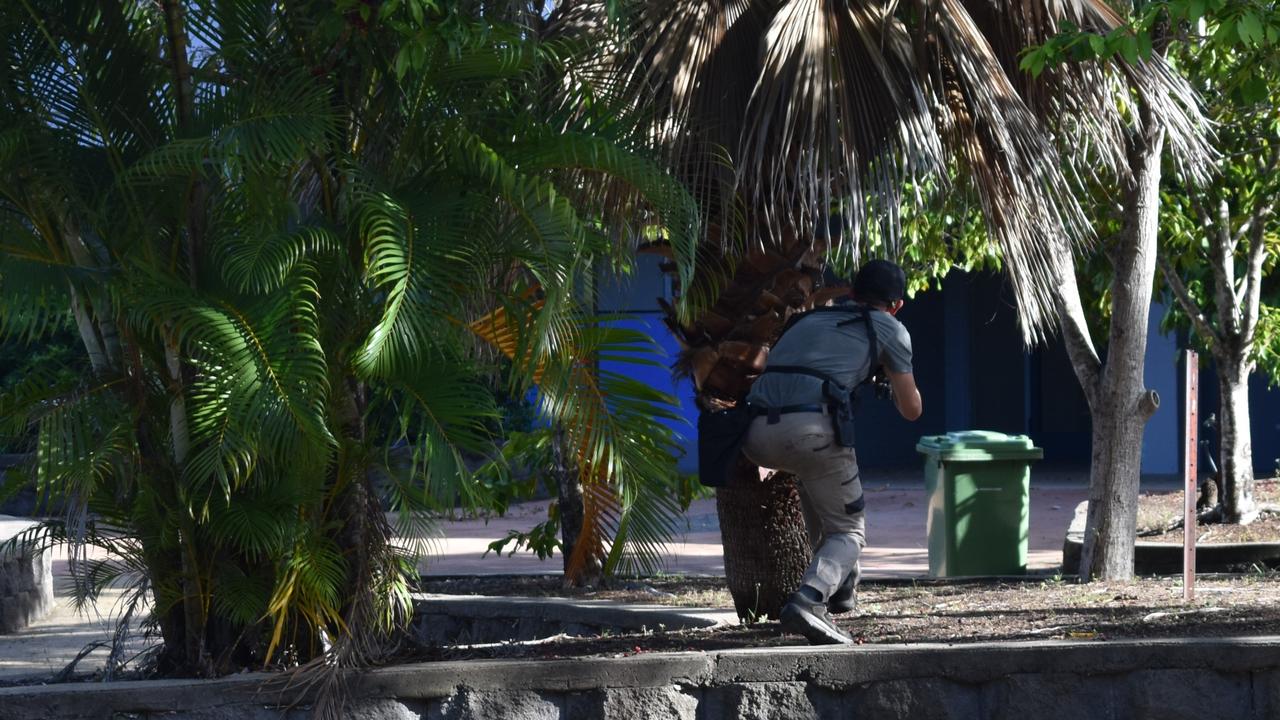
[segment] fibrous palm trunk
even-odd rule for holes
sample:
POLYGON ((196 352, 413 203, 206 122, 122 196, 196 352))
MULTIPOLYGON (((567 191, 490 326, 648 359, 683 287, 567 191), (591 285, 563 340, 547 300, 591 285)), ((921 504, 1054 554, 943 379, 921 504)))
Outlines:
MULTIPOLYGON (((700 257, 694 292, 719 287, 714 303, 690 324, 679 323, 674 309, 666 305, 668 326, 682 347, 676 373, 692 377, 700 412, 721 409, 741 403, 763 368, 769 351, 790 315, 810 309, 847 292, 847 288, 822 288, 822 263, 826 245, 788 236, 767 249, 757 250, 734 262, 722 257, 700 257)), ((777 616, 788 595, 797 588, 811 557, 795 477, 785 473, 769 473, 762 478, 756 466, 741 457, 730 486, 717 489, 717 507, 724 549, 726 580, 739 615, 748 620, 777 616)))
POLYGON ((573 568, 572 561, 584 527, 585 505, 581 476, 572 458, 573 451, 562 431, 557 431, 554 443, 554 464, 552 471, 557 487, 557 504, 562 533, 563 579, 565 587, 594 587, 599 585, 603 578, 603 569, 598 557, 591 553, 585 553, 581 568, 573 568))
POLYGON ((737 614, 747 622, 765 618, 776 619, 787 598, 799 585, 811 557, 808 538, 803 522, 796 478, 786 473, 771 473, 762 479, 758 467, 741 458, 735 471, 731 487, 719 488, 716 494, 717 510, 723 542, 726 582, 733 598, 737 614))

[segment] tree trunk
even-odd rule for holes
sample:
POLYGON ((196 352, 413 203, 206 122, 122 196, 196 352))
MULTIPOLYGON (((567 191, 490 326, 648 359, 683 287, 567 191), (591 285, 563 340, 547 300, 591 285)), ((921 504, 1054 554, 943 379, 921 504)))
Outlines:
POLYGON ((1090 372, 1073 361, 1089 401, 1093 426, 1089 508, 1079 575, 1083 579, 1122 580, 1132 578, 1143 435, 1147 421, 1159 405, 1159 396, 1143 387, 1149 312, 1155 271, 1163 133, 1142 106, 1142 133, 1132 140, 1129 156, 1133 179, 1125 194, 1124 208, 1127 214, 1123 230, 1109 254, 1113 266, 1111 319, 1106 363, 1099 372, 1090 372))
POLYGON ((108 367, 107 355, 89 312, 81 298, 79 291, 73 283, 69 283, 70 306, 77 330, 88 355, 92 369, 95 375, 101 376, 107 371, 108 367))
POLYGON ((1216 361, 1220 393, 1220 423, 1219 464, 1222 483, 1221 501, 1224 522, 1246 524, 1256 519, 1258 512, 1254 498, 1254 479, 1252 463, 1251 430, 1249 411, 1248 379, 1252 369, 1247 361, 1241 362, 1219 356, 1216 361))
MULTIPOLYGON (((826 249, 825 244, 788 235, 767 249, 758 249, 736 260, 717 254, 710 243, 700 251, 694 287, 682 290, 693 296, 713 296, 716 302, 689 325, 680 322, 675 309, 666 304, 666 323, 683 348, 676 366, 677 373, 691 376, 695 386, 699 410, 710 411, 730 407, 743 400, 764 365, 769 349, 789 317, 848 293, 848 288, 822 288, 822 264, 826 249)), ((760 481, 756 468, 743 460, 730 487, 717 489, 717 505, 724 548, 726 580, 740 615, 745 618, 776 617, 787 597, 795 590, 811 556, 794 478, 760 481)))
POLYGON ((784 473, 773 473, 761 480, 757 467, 744 459, 740 459, 730 488, 717 489, 717 512, 722 534, 726 581, 739 617, 748 622, 765 618, 776 619, 790 594, 798 588, 811 558, 811 549, 803 521, 797 482, 794 476, 784 473))
POLYGON ((1081 579, 1127 579, 1133 576, 1137 503, 1141 466, 1141 454, 1145 424, 1151 413, 1140 407, 1142 400, 1135 402, 1132 395, 1107 399, 1092 411, 1092 449, 1088 512, 1082 559, 1079 571, 1081 579))
POLYGON ((564 586, 569 587, 594 587, 600 584, 602 577, 602 569, 598 558, 588 553, 581 569, 575 574, 570 566, 574 551, 583 529, 584 519, 584 505, 583 488, 579 474, 571 459, 571 451, 566 447, 563 432, 557 432, 555 439, 553 473, 558 487, 558 509, 560 521, 564 571, 564 586))

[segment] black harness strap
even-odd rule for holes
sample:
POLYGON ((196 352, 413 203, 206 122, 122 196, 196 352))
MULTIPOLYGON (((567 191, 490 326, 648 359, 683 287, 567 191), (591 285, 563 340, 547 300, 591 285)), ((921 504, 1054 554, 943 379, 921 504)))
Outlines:
MULTIPOLYGON (((870 308, 861 305, 851 306, 822 306, 792 317, 785 326, 780 337, 802 320, 820 312, 838 312, 848 314, 851 318, 837 323, 837 328, 862 321, 866 330, 869 344, 870 364, 868 374, 857 386, 870 384, 874 376, 878 374, 880 363, 878 337, 874 330, 870 308)), ((762 374, 775 373, 800 374, 812 376, 832 385, 840 392, 845 393, 850 392, 837 379, 825 373, 808 367, 791 365, 767 365, 762 374)))
MULTIPOLYGON (((871 310, 864 306, 860 306, 860 317, 864 324, 868 336, 870 363, 867 377, 859 384, 867 384, 871 382, 871 378, 877 375, 881 366, 877 335, 874 329, 871 317, 871 310)), ((856 322, 856 318, 837 323, 837 328, 856 322)))
MULTIPOLYGON (((878 373, 879 359, 879 345, 872 321, 870 308, 860 305, 816 308, 808 313, 793 318, 784 329, 783 335, 804 318, 818 312, 839 312, 848 315, 848 319, 837 322, 836 328, 861 321, 866 329, 870 354, 868 374, 852 388, 847 388, 834 377, 811 367, 794 365, 767 365, 762 374, 777 373, 802 374, 822 380, 822 395, 831 414, 836 441, 843 447, 854 447, 855 438, 854 415, 858 391, 862 385, 871 384, 874 376, 878 373)), ((780 411, 768 410, 769 424, 776 424, 779 420, 780 411)), ((847 509, 851 514, 861 509, 847 509)))

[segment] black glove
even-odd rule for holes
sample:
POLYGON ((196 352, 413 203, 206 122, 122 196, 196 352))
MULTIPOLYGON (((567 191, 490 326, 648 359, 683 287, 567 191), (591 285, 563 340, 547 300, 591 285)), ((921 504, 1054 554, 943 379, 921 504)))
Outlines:
POLYGON ((872 383, 875 389, 875 394, 878 399, 891 400, 893 397, 892 387, 887 377, 881 375, 877 375, 872 378, 872 383))

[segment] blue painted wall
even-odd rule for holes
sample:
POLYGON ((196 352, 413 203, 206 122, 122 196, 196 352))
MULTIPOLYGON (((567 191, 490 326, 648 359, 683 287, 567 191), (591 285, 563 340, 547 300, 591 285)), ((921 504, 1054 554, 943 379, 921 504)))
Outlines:
POLYGON ((639 255, 636 272, 627 278, 604 277, 599 280, 597 292, 597 308, 600 313, 624 313, 631 316, 619 324, 643 331, 661 348, 661 366, 652 367, 627 363, 602 363, 605 367, 645 382, 655 388, 673 395, 679 401, 684 417, 682 422, 668 423, 681 437, 684 453, 677 464, 682 472, 697 472, 696 442, 696 425, 697 413, 691 380, 675 380, 671 368, 679 352, 679 346, 663 322, 657 298, 671 296, 669 282, 658 268, 661 258, 653 255, 639 255))
POLYGON ((1141 463, 1142 473, 1149 476, 1177 477, 1181 475, 1181 434, 1182 415, 1178 398, 1182 392, 1181 371, 1178 359, 1178 339, 1172 334, 1161 334, 1159 325, 1167 310, 1163 304, 1154 303, 1150 311, 1144 379, 1148 389, 1156 391, 1162 400, 1160 406, 1148 422, 1145 433, 1141 463))
MULTIPOLYGON (((1256 371, 1249 381, 1251 436, 1255 476, 1269 477, 1275 475, 1280 467, 1280 388, 1271 388, 1266 374, 1256 371)), ((1216 371, 1212 362, 1203 362, 1199 376, 1200 398, 1200 415, 1202 419, 1212 413, 1219 414, 1219 392, 1216 371)), ((1206 431, 1203 427, 1199 430, 1201 439, 1205 438, 1206 431)), ((1179 432, 1183 433, 1179 419, 1179 432)), ((1179 414, 1180 419, 1182 411, 1180 405, 1179 414)))

